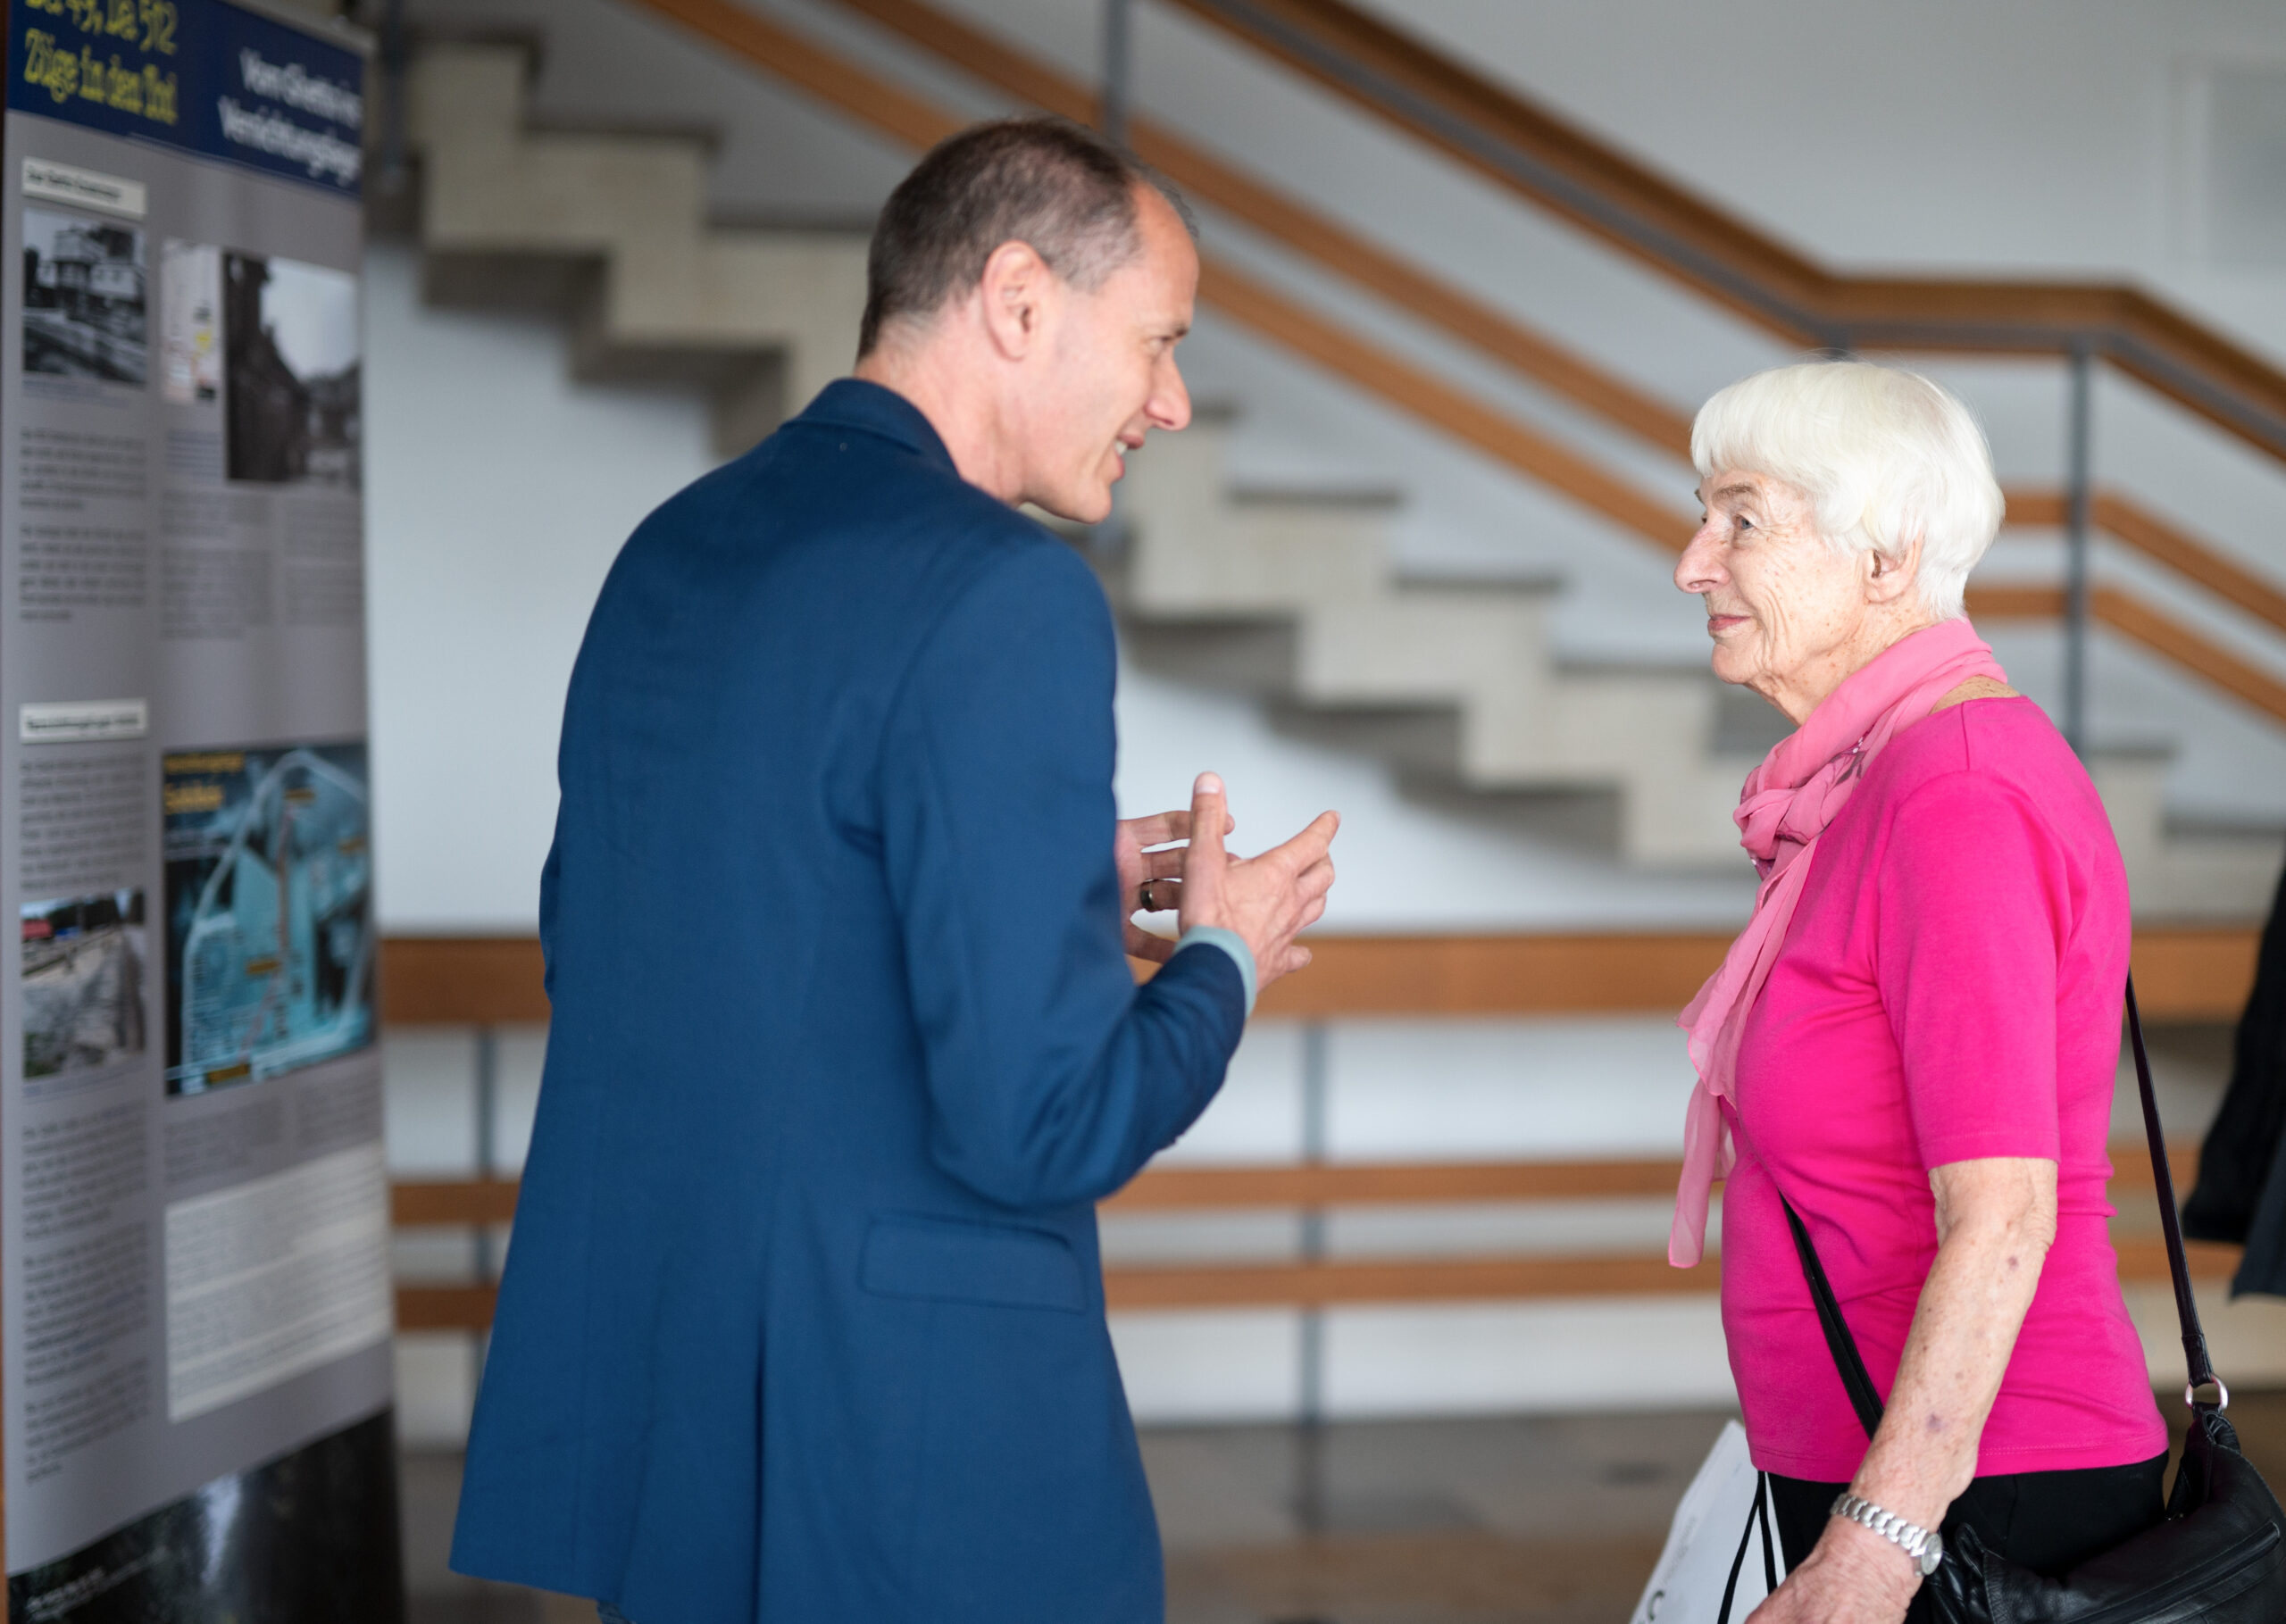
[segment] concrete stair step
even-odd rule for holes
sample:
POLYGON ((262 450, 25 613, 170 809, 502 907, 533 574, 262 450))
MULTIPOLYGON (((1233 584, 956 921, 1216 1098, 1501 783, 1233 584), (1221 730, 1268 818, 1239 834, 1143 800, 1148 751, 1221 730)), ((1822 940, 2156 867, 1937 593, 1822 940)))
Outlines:
POLYGON ((441 45, 421 54, 407 77, 407 136, 424 163, 421 232, 431 287, 468 298, 499 297, 504 288, 572 303, 575 368, 585 377, 700 377, 715 389, 717 441, 726 452, 743 449, 852 362, 864 293, 864 238, 843 233, 721 229, 709 225, 705 186, 710 144, 687 134, 598 134, 532 129, 528 112, 529 52, 514 46, 441 45))

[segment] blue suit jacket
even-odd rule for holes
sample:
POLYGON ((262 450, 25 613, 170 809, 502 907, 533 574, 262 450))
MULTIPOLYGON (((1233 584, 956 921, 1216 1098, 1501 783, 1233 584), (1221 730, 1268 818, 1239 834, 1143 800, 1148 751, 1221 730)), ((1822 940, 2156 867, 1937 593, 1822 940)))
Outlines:
POLYGON ((1194 945, 1139 991, 1123 960, 1113 845, 1114 636, 1101 590, 1082 560, 1041 529, 962 480, 926 419, 891 391, 845 379, 753 452, 679 493, 635 532, 609 574, 572 675, 560 755, 562 807, 541 899, 553 1020, 539 1109, 468 1455, 453 1562, 463 1571, 614 1601, 638 1624, 1160 1621, 1163 1581, 1156 1525, 1105 1324, 1093 1206, 1190 1125, 1219 1087, 1245 1020, 1241 973, 1224 951, 1194 945))

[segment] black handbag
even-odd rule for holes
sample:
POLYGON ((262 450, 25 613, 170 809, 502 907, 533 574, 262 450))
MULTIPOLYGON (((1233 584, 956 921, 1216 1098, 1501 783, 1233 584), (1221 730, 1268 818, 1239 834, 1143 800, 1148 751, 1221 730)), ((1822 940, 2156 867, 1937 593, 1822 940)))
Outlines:
MULTIPOLYGON (((2165 1521, 2082 1562, 2061 1580, 2045 1578, 1986 1549, 1973 1526, 1945 1527, 1943 1562, 1928 1580, 1936 1617, 1946 1624, 2274 1624, 2286 1620, 2286 1512, 2241 1451, 2235 1430, 2223 1415, 2229 1395, 2211 1367, 2191 1289, 2132 981, 2125 992, 2127 1018, 2189 1373, 2186 1400, 2193 1412, 2165 1521)), ((1831 1353, 1852 1404, 1870 1439, 1883 1409, 1803 1223, 1789 1203, 1786 1213, 1831 1353)))

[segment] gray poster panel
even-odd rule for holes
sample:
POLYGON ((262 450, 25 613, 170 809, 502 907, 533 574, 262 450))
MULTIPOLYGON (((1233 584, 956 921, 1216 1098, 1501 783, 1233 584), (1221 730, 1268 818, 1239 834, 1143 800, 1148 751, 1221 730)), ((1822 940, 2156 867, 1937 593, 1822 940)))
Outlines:
POLYGON ((386 1174, 382 1163, 364 685, 359 207, 354 89, 299 67, 288 31, 219 0, 120 7, 83 0, 14 0, 0 191, 0 899, 21 920, 18 969, 0 980, 0 1436, 4 1436, 8 1572, 49 1565, 228 1475, 274 1461, 383 1412, 391 1401, 386 1174), (181 76, 171 128, 146 134, 134 52, 181 76), (103 25, 135 14, 125 66, 103 25), (75 44, 74 97, 55 95, 75 44), (154 15, 179 32, 153 43, 154 15))

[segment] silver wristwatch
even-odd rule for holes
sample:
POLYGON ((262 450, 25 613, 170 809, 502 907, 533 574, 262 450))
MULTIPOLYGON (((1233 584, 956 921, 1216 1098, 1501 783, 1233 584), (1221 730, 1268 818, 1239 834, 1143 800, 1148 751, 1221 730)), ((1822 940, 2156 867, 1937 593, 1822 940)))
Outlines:
POLYGON ((1844 1492, 1834 1501, 1830 1514, 1856 1521, 1899 1546, 1914 1562, 1922 1578, 1932 1576, 1941 1562, 1944 1550, 1939 1533, 1909 1523, 1855 1494, 1844 1492))

